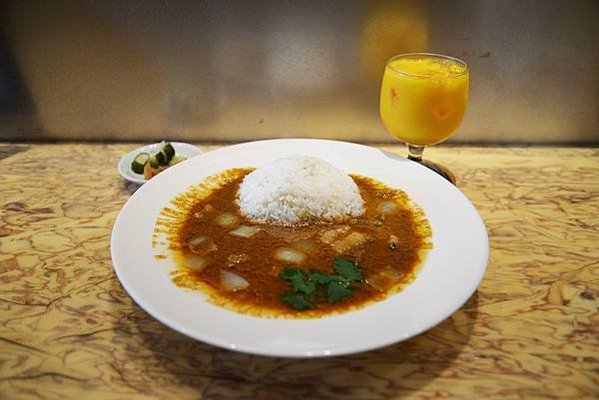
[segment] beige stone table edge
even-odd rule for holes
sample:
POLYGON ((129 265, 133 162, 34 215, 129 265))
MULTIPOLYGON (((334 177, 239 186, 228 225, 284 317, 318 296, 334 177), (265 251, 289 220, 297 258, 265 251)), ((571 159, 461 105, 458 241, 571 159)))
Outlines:
MULTIPOLYGON (((438 326, 408 341, 371 352, 327 359, 301 360, 260 357, 229 352, 193 341, 165 327, 141 310, 125 293, 114 276, 109 251, 110 232, 117 214, 136 186, 122 181, 115 168, 120 157, 142 143, 98 144, 71 143, 0 143, 0 399, 171 399, 242 399, 544 398, 598 398, 599 342, 599 149, 591 147, 528 146, 436 146, 424 155, 450 169, 458 177, 458 186, 478 209, 489 231, 491 254, 488 271, 478 291, 460 310, 438 326)), ((377 146, 404 155, 403 146, 377 146)), ((221 145, 198 145, 208 152, 221 145)))

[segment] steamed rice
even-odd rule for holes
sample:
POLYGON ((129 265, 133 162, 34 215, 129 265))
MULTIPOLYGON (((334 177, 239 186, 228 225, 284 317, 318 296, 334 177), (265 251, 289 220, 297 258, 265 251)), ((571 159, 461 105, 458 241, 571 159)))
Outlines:
POLYGON ((293 224, 312 219, 337 221, 362 215, 364 211, 364 202, 354 181, 346 174, 328 163, 317 158, 295 155, 289 157, 281 158, 262 166, 246 176, 240 186, 237 201, 242 213, 252 220, 285 225, 293 224))

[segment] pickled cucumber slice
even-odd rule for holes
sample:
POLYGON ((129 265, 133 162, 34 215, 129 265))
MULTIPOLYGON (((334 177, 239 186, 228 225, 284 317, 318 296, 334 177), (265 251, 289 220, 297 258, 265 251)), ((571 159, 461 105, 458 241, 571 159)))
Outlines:
POLYGON ((143 152, 138 154, 137 154, 132 162, 131 167, 132 171, 138 174, 143 174, 145 164, 146 164, 151 157, 149 153, 143 152))
POLYGON ((167 160, 167 164, 175 155, 175 150, 171 143, 167 142, 166 143, 162 149, 162 151, 166 156, 167 160))
POLYGON ((150 166, 153 168, 157 168, 161 165, 155 156, 151 156, 149 159, 150 166))
POLYGON ((155 157, 156 161, 161 165, 167 165, 166 156, 161 149, 160 151, 156 153, 154 157, 155 157))
POLYGON ((173 147, 169 142, 163 141, 159 143, 161 146, 159 151, 155 154, 156 159, 160 165, 168 165, 171 160, 175 154, 175 151, 173 147))

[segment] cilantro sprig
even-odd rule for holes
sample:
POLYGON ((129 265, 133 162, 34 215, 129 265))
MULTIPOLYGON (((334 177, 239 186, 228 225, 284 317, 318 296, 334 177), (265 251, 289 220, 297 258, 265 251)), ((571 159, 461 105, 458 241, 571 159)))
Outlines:
POLYGON ((296 310, 305 310, 315 308, 317 303, 325 301, 331 303, 337 302, 349 296, 353 293, 356 284, 363 281, 363 275, 359 266, 350 260, 342 258, 335 258, 333 264, 334 274, 329 274, 314 270, 311 270, 308 274, 301 269, 288 267, 284 268, 279 277, 284 280, 290 282, 292 290, 282 295, 282 300, 296 310))

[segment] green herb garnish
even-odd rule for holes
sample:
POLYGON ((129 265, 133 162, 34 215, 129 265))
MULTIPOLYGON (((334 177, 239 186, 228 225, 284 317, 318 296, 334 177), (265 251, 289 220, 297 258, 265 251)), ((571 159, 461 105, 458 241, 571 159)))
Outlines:
POLYGON ((358 265, 349 260, 341 258, 336 258, 333 263, 333 267, 336 273, 343 277, 345 279, 349 281, 362 281, 363 277, 360 269, 358 265))
POLYGON ((316 289, 316 284, 308 278, 307 278, 302 270, 298 268, 291 268, 287 267, 281 272, 280 277, 282 279, 287 280, 292 283, 295 292, 299 292, 309 294, 313 293, 316 289))
POLYGON ((292 291, 282 294, 282 300, 296 310, 303 310, 315 308, 316 303, 324 301, 331 303, 337 302, 353 293, 354 285, 362 281, 363 277, 360 267, 350 260, 340 258, 336 258, 333 262, 333 268, 336 274, 329 274, 313 270, 308 273, 299 268, 286 267, 279 276, 281 279, 289 281, 292 286, 292 291))
POLYGON ((293 308, 297 310, 303 310, 310 309, 314 308, 313 304, 309 302, 303 294, 293 294, 287 293, 282 296, 282 300, 288 304, 293 308))
POLYGON ((343 281, 332 281, 327 287, 327 301, 332 303, 340 300, 352 294, 352 286, 343 281))

